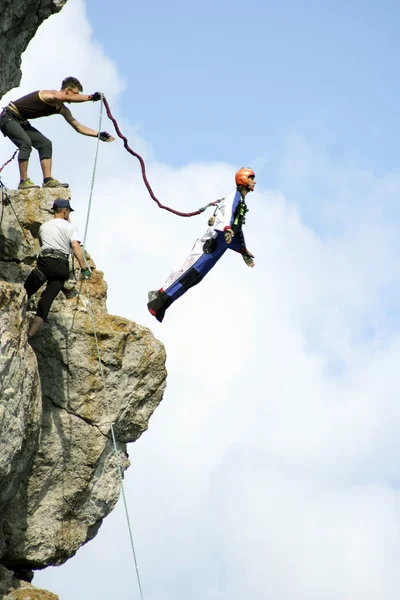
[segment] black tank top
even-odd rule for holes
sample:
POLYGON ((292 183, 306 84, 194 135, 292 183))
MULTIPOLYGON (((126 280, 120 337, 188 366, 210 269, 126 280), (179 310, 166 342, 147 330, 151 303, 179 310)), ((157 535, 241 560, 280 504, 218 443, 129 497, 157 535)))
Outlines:
POLYGON ((56 106, 51 105, 47 103, 40 98, 40 91, 35 91, 13 102, 13 103, 17 108, 22 118, 27 119, 32 119, 49 116, 55 114, 59 114, 63 105, 62 103, 56 106))

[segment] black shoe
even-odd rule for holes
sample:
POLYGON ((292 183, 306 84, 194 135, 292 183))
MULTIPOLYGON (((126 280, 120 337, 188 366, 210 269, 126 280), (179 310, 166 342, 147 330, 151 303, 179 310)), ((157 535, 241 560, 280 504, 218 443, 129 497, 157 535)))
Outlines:
POLYGON ((147 303, 148 311, 160 322, 162 322, 164 318, 166 310, 171 303, 170 299, 164 292, 160 292, 154 299, 147 303))

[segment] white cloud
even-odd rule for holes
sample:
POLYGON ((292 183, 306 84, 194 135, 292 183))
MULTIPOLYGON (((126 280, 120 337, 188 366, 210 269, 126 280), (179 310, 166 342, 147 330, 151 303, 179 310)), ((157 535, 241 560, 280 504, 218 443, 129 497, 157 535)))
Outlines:
MULTIPOLYGON (((180 219, 158 209, 144 190, 137 161, 126 153, 120 142, 101 146, 87 246, 109 284, 109 310, 149 326, 167 346, 169 376, 167 393, 143 437, 129 448, 132 466, 125 479, 145 599, 236 600, 249 596, 255 599, 391 600, 397 597, 399 556, 397 470, 399 416, 397 366, 399 351, 398 323, 389 313, 399 295, 395 238, 389 217, 399 193, 400 179, 395 173, 380 178, 315 157, 304 142, 291 141, 281 172, 282 193, 265 190, 259 180, 257 193, 251 196, 246 238, 256 257, 256 269, 250 270, 230 251, 202 283, 171 307, 161 327, 146 311, 146 291, 162 284, 174 262, 183 260, 207 218, 180 219), (303 223, 303 213, 313 208, 325 235, 320 236, 303 223), (314 192, 306 181, 322 184, 314 192)), ((118 98, 126 83, 92 36, 81 0, 70 0, 62 12, 45 23, 24 56, 22 87, 8 94, 10 99, 40 87, 57 87, 65 74, 79 77, 88 91, 103 89, 131 145, 146 157, 149 178, 161 202, 181 210, 193 210, 229 192, 235 166, 224 164, 190 164, 178 169, 157 162, 150 144, 138 135, 140 116, 120 117, 118 98)), ((136 583, 122 506, 104 524, 97 537, 64 566, 37 574, 35 583, 58 592, 63 600, 136 596, 136 583)), ((70 181, 76 221, 83 231, 95 149, 95 141, 78 135, 60 118, 41 119, 37 126, 54 140, 54 176, 70 181)), ((96 127, 99 105, 73 106, 73 112, 81 122, 96 127)), ((9 187, 17 180, 15 163, 3 173, 9 187)), ((12 145, 5 141, 0 150, 4 161, 12 152, 12 145)), ((37 157, 32 156, 32 172, 38 181, 37 157)), ((105 118, 102 129, 112 129, 105 118)))

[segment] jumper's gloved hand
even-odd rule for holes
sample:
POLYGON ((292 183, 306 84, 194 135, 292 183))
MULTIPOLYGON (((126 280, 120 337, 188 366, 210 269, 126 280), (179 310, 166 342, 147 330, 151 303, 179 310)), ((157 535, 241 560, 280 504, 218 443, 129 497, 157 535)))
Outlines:
POLYGON ((115 138, 111 136, 108 132, 104 131, 102 133, 101 131, 99 137, 101 141, 106 142, 110 142, 114 141, 115 138))
POLYGON ((85 269, 81 269, 81 276, 85 279, 89 279, 91 277, 92 273, 93 272, 89 269, 91 268, 83 268, 85 269))
POLYGON ((232 241, 234 234, 232 229, 228 228, 224 230, 224 237, 227 244, 230 244, 232 241))
POLYGON ((247 249, 243 255, 243 259, 247 266, 253 268, 255 265, 255 263, 253 259, 254 257, 247 249))
POLYGON ((102 99, 102 94, 99 92, 95 92, 95 93, 91 95, 90 100, 94 102, 99 101, 102 99))

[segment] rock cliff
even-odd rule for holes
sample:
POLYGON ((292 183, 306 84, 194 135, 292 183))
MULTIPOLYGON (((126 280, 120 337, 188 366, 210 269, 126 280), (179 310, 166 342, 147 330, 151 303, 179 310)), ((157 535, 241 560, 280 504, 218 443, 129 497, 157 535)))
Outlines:
POLYGON ((51 15, 61 10, 67 0, 0 0, 0 63, 1 67, 0 84, 0 98, 9 90, 19 85, 21 77, 21 55, 36 32, 41 23, 51 15))
POLYGON ((34 190, 9 192, 11 204, 3 203, 0 208, 0 562, 0 598, 45 598, 46 593, 29 585, 33 570, 63 563, 77 551, 80 546, 95 536, 104 518, 114 508, 120 493, 120 483, 112 441, 106 399, 117 439, 118 459, 123 471, 129 464, 125 443, 136 441, 147 427, 150 416, 162 399, 166 378, 164 349, 148 329, 122 318, 106 314, 106 286, 102 274, 89 259, 94 271, 87 284, 71 277, 53 304, 48 321, 29 344, 27 338, 28 323, 34 312, 40 292, 28 302, 23 285, 39 251, 38 232, 41 223, 52 217, 50 208, 56 197, 70 198, 68 190, 34 190), (92 318, 95 324, 105 381, 104 389, 98 362, 92 318))
MULTIPOLYGON (((27 338, 27 328, 41 292, 28 303, 23 283, 34 263, 39 248, 38 237, 39 224, 52 217, 50 209, 55 197, 70 198, 67 190, 33 190, 10 193, 11 204, 7 204, 0 198, 0 600, 57 600, 55 595, 30 585, 34 570, 63 563, 96 534, 105 516, 113 509, 121 491, 116 460, 123 471, 129 466, 126 443, 135 441, 147 427, 150 416, 161 400, 166 380, 164 348, 147 329, 125 319, 107 314, 106 301, 107 288, 101 272, 96 269, 87 285, 71 278, 55 300, 48 321, 29 344, 27 338), (99 367, 93 321, 96 329, 105 382, 104 388, 99 367), (114 452, 110 434, 110 420, 114 424, 118 459, 114 452)), ((0 97, 20 82, 21 55, 43 20, 60 10, 67 0, 0 0, 0 97)))

